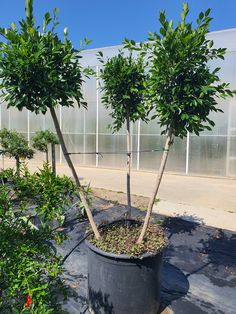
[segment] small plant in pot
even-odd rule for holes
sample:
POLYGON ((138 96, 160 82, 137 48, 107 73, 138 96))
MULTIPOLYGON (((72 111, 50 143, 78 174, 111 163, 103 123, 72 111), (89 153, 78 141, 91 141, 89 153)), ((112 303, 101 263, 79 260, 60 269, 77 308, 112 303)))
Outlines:
MULTIPOLYGON (((225 49, 213 47, 213 42, 207 38, 211 19, 209 15, 211 10, 199 14, 196 27, 186 21, 188 13, 188 5, 184 4, 181 16, 181 21, 174 27, 173 22, 167 20, 164 12, 160 12, 160 33, 149 33, 148 42, 137 44, 133 41, 125 40, 125 48, 136 50, 147 60, 149 70, 145 89, 142 94, 155 112, 151 119, 158 119, 163 129, 163 133, 167 137, 153 194, 151 198, 143 225, 135 222, 128 226, 121 223, 108 225, 102 232, 102 240, 97 240, 93 237, 88 238, 89 254, 88 274, 89 290, 89 301, 91 309, 94 313, 116 313, 157 314, 160 303, 160 271, 162 256, 162 251, 165 245, 165 237, 163 231, 158 227, 152 226, 150 221, 156 197, 166 165, 168 154, 175 137, 185 137, 188 131, 197 135, 204 130, 211 130, 215 123, 209 118, 209 113, 221 111, 218 107, 216 99, 234 95, 236 91, 231 91, 228 84, 220 82, 218 74, 219 68, 210 69, 208 61, 220 58, 224 60, 225 49)), ((103 78, 104 90, 109 96, 109 102, 115 98, 117 91, 108 88, 111 82, 116 80, 125 88, 120 88, 119 94, 125 94, 126 81, 120 82, 119 72, 117 68, 117 73, 112 74, 109 81, 103 78)), ((116 105, 119 113, 122 109, 122 101, 116 105)), ((103 73, 107 70, 105 63, 103 73)), ((127 66, 127 72, 131 69, 127 66)))
POLYGON ((19 177, 20 174, 20 168, 21 160, 34 158, 33 157, 35 151, 28 147, 28 142, 24 137, 24 136, 16 131, 10 130, 4 128, 0 130, 0 143, 3 149, 2 154, 11 158, 14 158, 16 162, 16 172, 19 177))
POLYGON ((33 145, 32 143, 33 148, 34 148, 46 154, 46 161, 48 164, 49 160, 49 151, 48 146, 51 145, 52 166, 52 168, 55 175, 56 172, 56 168, 55 149, 55 145, 59 145, 59 141, 57 137, 52 131, 48 130, 41 130, 36 132, 32 139, 33 145))

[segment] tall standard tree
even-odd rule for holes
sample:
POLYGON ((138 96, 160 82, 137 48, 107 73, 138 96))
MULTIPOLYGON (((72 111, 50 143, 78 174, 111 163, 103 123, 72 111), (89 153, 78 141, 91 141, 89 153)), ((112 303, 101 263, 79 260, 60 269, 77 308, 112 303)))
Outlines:
POLYGON ((112 127, 114 132, 120 130, 123 124, 126 124, 127 152, 127 193, 128 213, 127 218, 131 219, 131 159, 131 141, 130 122, 135 122, 140 119, 146 122, 147 118, 147 110, 144 100, 144 93, 146 77, 143 59, 141 58, 134 59, 131 53, 126 57, 122 51, 116 56, 110 58, 105 62, 101 53, 99 59, 103 66, 101 70, 100 76, 102 80, 102 90, 103 92, 102 101, 106 108, 111 110, 110 115, 113 119, 112 127))
POLYGON ((64 31, 64 41, 60 40, 54 29, 58 25, 57 16, 57 10, 54 10, 54 14, 52 18, 49 13, 45 14, 42 30, 35 25, 33 15, 33 0, 26 0, 26 19, 19 22, 19 30, 14 23, 7 29, 1 29, 0 34, 6 40, 1 44, 0 67, 1 88, 3 92, 3 96, 9 107, 15 107, 21 110, 25 108, 37 114, 41 113, 45 114, 49 109, 51 114, 64 156, 72 172, 74 178, 79 189, 80 197, 84 205, 89 221, 97 239, 99 239, 100 235, 92 216, 92 214, 82 191, 81 184, 71 159, 67 151, 55 110, 55 106, 73 106, 75 100, 79 106, 87 107, 83 99, 81 88, 83 82, 79 51, 74 48, 71 42, 68 38, 67 30, 64 31), (52 28, 48 30, 50 24, 52 24, 52 28))
POLYGON ((180 22, 174 27, 172 21, 168 21, 166 17, 165 12, 161 12, 159 19, 161 26, 159 34, 155 32, 149 34, 148 42, 137 45, 132 41, 126 40, 125 46, 140 51, 148 56, 150 71, 150 78, 148 83, 147 94, 156 112, 153 118, 158 117, 160 125, 164 128, 163 134, 167 134, 165 146, 153 194, 150 200, 143 227, 139 238, 138 243, 142 242, 149 223, 153 207, 165 168, 169 150, 173 141, 175 136, 183 138, 190 132, 197 135, 205 129, 211 130, 215 123, 209 117, 210 112, 221 112, 217 105, 217 99, 232 96, 236 92, 229 90, 229 84, 220 82, 218 74, 220 68, 210 69, 208 62, 215 59, 224 59, 225 49, 221 48, 217 49, 213 47, 213 41, 207 38, 210 23, 212 19, 209 15, 210 9, 205 12, 201 12, 197 19, 196 28, 193 24, 185 21, 189 11, 188 4, 184 4, 180 22))

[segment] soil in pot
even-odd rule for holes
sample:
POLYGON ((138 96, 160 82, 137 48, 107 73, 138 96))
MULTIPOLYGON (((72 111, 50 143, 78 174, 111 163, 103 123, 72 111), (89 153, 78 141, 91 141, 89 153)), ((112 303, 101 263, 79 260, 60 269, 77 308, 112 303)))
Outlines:
POLYGON ((156 224, 149 224, 148 230, 144 239, 143 243, 139 244, 136 243, 140 233, 142 225, 139 221, 130 220, 132 221, 118 221, 117 223, 108 225, 101 231, 102 240, 98 240, 92 235, 88 238, 89 242, 98 248, 108 253, 122 254, 126 254, 132 256, 141 256, 146 253, 156 253, 162 250, 166 244, 166 238, 163 229, 160 225, 156 224))

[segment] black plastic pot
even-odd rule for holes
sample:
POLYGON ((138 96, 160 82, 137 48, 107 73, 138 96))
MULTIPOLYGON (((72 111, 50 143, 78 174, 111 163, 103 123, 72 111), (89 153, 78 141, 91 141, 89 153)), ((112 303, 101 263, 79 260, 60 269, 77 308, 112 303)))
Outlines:
POLYGON ((160 271, 162 263, 162 252, 155 254, 145 254, 140 258, 136 258, 122 254, 122 255, 107 253, 99 249, 87 241, 86 241, 88 248, 88 292, 89 304, 91 313, 98 314, 157 314, 160 306, 160 271))

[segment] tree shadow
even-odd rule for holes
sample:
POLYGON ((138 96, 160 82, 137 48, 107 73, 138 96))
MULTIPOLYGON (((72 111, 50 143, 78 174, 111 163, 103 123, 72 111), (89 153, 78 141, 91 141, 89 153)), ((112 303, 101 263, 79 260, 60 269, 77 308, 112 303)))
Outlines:
POLYGON ((162 267, 161 276, 161 303, 160 307, 159 312, 160 313, 173 302, 173 301, 183 297, 188 293, 189 287, 189 282, 187 278, 183 272, 178 268, 168 262, 164 262, 162 267))
POLYGON ((89 294, 89 296, 90 304, 94 313, 99 314, 115 314, 113 304, 109 302, 109 296, 108 294, 104 294, 100 291, 93 291, 90 287, 88 292, 89 294))
POLYGON ((231 267, 235 268, 236 266, 236 235, 218 228, 214 234, 208 234, 208 238, 209 239, 205 240, 204 239, 200 241, 202 243, 203 247, 202 252, 207 255, 207 256, 209 263, 210 263, 216 267, 218 266, 231 267))
MULTIPOLYGON (((186 233, 190 235, 194 232, 193 231, 197 229, 200 224, 201 223, 197 222, 186 220, 182 217, 169 217, 165 218, 162 224, 163 228, 165 228, 168 234, 168 239, 169 239, 175 234, 179 234, 186 233)), ((188 218, 191 217, 193 216, 188 216, 188 218)))

